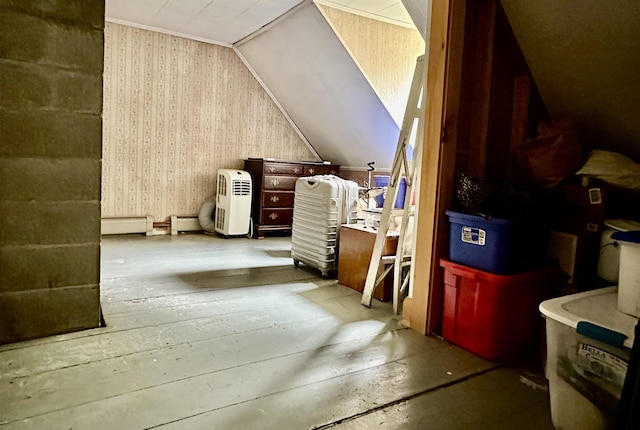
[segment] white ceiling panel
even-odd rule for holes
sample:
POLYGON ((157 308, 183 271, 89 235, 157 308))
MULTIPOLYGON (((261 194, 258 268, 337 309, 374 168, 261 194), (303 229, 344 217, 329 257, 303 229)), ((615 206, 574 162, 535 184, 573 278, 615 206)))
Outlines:
POLYGON ((416 27, 426 41, 429 26, 428 9, 430 9, 431 0, 402 0, 403 5, 411 17, 416 27))
POLYGON ((377 11, 378 14, 384 16, 388 18, 393 19, 400 21, 406 22, 406 20, 410 18, 404 6, 401 2, 396 2, 383 9, 377 11))
MULTIPOLYGON (((368 10, 374 12, 379 11, 395 3, 397 0, 360 0, 352 1, 348 0, 350 1, 349 6, 357 9, 364 10, 368 10)), ((333 0, 339 3, 342 1, 340 0, 333 0)))
POLYGON ((107 17, 125 18, 126 17, 137 17, 146 14, 155 15, 162 7, 167 0, 139 0, 134 2, 122 0, 106 0, 105 7, 105 13, 107 17))
POLYGON ((413 28, 415 28, 413 21, 404 6, 402 0, 316 0, 315 2, 321 4, 348 12, 366 17, 383 21, 397 25, 413 28))
MULTIPOLYGON (((303 1, 301 0, 106 0, 106 18, 111 21, 169 33, 229 46, 254 32, 282 15, 303 1)), ((400 25, 414 28, 413 22, 401 0, 319 0, 315 2, 356 14, 400 25)))
POLYGON ((229 46, 259 29, 302 2, 302 0, 134 0, 106 0, 106 18, 111 21, 124 23, 144 28, 148 28, 229 46))

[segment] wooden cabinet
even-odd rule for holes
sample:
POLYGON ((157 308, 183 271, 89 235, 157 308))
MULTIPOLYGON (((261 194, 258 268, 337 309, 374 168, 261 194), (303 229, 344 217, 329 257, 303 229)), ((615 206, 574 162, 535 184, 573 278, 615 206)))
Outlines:
MULTIPOLYGON (((362 225, 354 224, 341 226, 339 240, 338 265, 338 283, 362 292, 364 288, 374 244, 378 229, 362 225)), ((374 292, 373 297, 382 301, 393 300, 393 272, 392 270, 374 292)), ((388 231, 386 240, 382 255, 395 255, 397 246, 399 233, 394 231, 388 231)), ((377 276, 381 274, 383 270, 382 264, 377 276)))
POLYGON ((299 177, 326 174, 339 175, 339 166, 315 162, 285 161, 262 159, 251 159, 244 160, 244 170, 250 174, 252 179, 252 205, 251 214, 254 226, 254 238, 263 238, 267 231, 291 231, 292 223, 295 183, 299 177))

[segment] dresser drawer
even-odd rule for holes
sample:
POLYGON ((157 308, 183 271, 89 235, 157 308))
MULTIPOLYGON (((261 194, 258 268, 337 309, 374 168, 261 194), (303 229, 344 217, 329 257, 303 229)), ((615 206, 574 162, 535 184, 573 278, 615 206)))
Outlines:
POLYGON ((263 208, 286 207, 293 207, 294 197, 294 192, 276 191, 265 191, 263 194, 263 208))
POLYGON ((304 174, 304 167, 298 164, 276 163, 264 162, 264 172, 266 175, 277 174, 291 175, 300 176, 304 174))
POLYGON ((262 220, 261 224, 270 225, 291 225, 292 223, 293 208, 274 208, 272 209, 263 209, 262 214, 262 220))
POLYGON ((307 176, 317 175, 332 174, 336 174, 338 169, 333 166, 329 165, 304 165, 304 175, 307 176))
POLYGON ((264 180, 264 190, 295 190, 295 183, 298 177, 287 176, 265 175, 264 180))

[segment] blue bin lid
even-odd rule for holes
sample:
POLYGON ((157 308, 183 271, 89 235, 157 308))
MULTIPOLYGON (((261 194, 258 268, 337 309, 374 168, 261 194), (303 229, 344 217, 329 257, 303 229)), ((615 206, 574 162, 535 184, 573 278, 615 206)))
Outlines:
POLYGON ((612 234, 611 238, 617 241, 638 244, 640 244, 640 231, 630 231, 626 232, 616 232, 612 234))
POLYGON ((516 219, 510 219, 490 217, 485 217, 480 215, 476 215, 463 213, 447 210, 445 212, 449 219, 455 222, 459 222, 463 221, 468 222, 480 222, 503 226, 508 226, 529 224, 532 221, 528 220, 516 219))

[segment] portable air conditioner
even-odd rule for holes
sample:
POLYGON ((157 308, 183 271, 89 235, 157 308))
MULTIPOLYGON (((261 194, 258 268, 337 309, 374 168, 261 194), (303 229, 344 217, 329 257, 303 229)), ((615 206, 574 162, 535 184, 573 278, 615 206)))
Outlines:
POLYGON ((241 235, 245 235, 249 233, 250 226, 252 187, 251 178, 248 172, 239 170, 229 169, 218 169, 215 220, 215 231, 225 236, 241 235))

